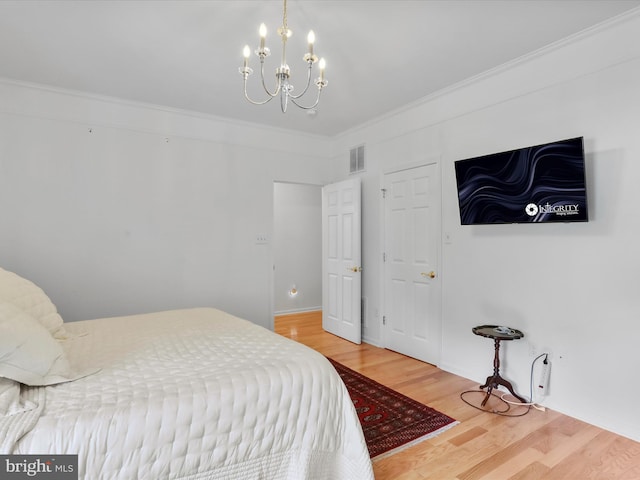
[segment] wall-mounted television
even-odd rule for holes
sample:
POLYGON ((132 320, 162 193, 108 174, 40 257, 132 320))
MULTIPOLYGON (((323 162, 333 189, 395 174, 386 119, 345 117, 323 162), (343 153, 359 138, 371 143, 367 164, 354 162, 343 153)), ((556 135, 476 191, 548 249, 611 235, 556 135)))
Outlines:
POLYGON ((569 139, 456 161, 455 168, 460 216, 462 225, 515 223, 586 222, 588 218, 583 137, 569 139))

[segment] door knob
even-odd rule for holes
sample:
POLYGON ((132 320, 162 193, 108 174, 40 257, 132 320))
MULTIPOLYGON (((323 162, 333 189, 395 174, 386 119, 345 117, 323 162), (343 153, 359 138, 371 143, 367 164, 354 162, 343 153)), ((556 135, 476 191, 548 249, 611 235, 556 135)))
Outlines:
POLYGON ((357 273, 362 271, 362 267, 356 266, 352 266, 354 267, 347 267, 348 270, 352 272, 357 273))
POLYGON ((436 275, 435 271, 434 271, 427 272, 421 272, 421 276, 425 278, 428 278, 426 277, 433 279, 437 276, 436 275))

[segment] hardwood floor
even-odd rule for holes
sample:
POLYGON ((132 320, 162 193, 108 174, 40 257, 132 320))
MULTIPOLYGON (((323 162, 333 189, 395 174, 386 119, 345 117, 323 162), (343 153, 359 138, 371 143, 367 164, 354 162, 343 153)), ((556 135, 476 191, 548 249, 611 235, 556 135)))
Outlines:
MULTIPOLYGON (((310 312, 299 314, 275 317, 275 332, 304 344, 367 376, 458 420, 460 424, 437 436, 373 464, 376 480, 481 480, 589 480, 640 480, 640 444, 583 422, 547 409, 543 412, 533 409, 524 416, 511 418, 477 410, 461 400, 460 393, 479 388, 477 383, 440 370, 433 366, 388 350, 378 348, 367 344, 357 345, 321 330, 321 312, 310 312)), ((511 413, 522 412, 524 407, 517 407, 511 413)))

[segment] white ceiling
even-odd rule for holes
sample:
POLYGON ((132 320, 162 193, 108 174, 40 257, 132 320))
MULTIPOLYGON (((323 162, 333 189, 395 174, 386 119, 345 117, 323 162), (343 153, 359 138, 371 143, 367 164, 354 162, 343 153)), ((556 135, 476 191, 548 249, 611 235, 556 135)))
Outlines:
MULTIPOLYGON (((264 21, 269 29, 267 44, 273 51, 266 68, 270 78, 280 60, 279 38, 274 32, 282 23, 282 2, 278 0, 152 1, 0 0, 0 77, 137 101, 325 135, 334 135, 409 103, 522 56, 639 6, 640 0, 368 0, 288 0, 288 26, 294 33, 289 42, 287 58, 297 86, 307 65, 302 61, 308 29, 316 31, 315 53, 326 58, 328 83, 315 118, 294 107, 282 115, 277 99, 265 106, 251 106, 243 99, 241 75, 242 49, 247 42, 254 50, 258 41, 257 26, 264 21)), ((258 62, 255 56, 250 60, 255 72, 250 79, 250 92, 258 92, 258 62)))

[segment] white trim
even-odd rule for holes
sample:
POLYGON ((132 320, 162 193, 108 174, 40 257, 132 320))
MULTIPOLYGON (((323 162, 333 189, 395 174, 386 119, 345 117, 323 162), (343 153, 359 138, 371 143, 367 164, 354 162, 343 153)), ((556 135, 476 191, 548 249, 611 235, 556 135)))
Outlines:
POLYGON ((204 113, 77 91, 0 77, 0 98, 7 98, 0 104, 0 113, 10 115, 81 125, 91 128, 111 128, 158 136, 163 141, 178 138, 224 144, 263 151, 295 153, 322 159, 330 159, 332 138, 325 136, 232 119, 204 113), (20 100, 25 94, 31 95, 28 102, 20 100))
POLYGON ((151 103, 111 96, 92 93, 79 90, 69 89, 44 84, 12 79, 4 77, 0 77, 0 84, 32 89, 57 94, 133 108, 149 110, 154 110, 161 113, 168 113, 174 115, 180 115, 208 121, 215 121, 233 125, 243 128, 251 127, 282 133, 289 135, 293 134, 316 139, 327 140, 329 137, 323 135, 277 127, 265 124, 251 122, 223 116, 151 103))
POLYGON ((301 313, 315 312, 316 311, 321 312, 323 307, 319 306, 315 306, 317 307, 310 307, 298 309, 294 309, 284 310, 274 312, 274 316, 280 316, 293 315, 301 313))
POLYGON ((335 135, 335 137, 347 136, 356 132, 364 130, 396 116, 404 112, 410 111, 457 91, 487 79, 497 76, 518 66, 526 64, 546 55, 615 27, 620 24, 640 16, 640 6, 623 13, 538 49, 461 81, 445 87, 413 102, 399 106, 399 107, 335 135))

